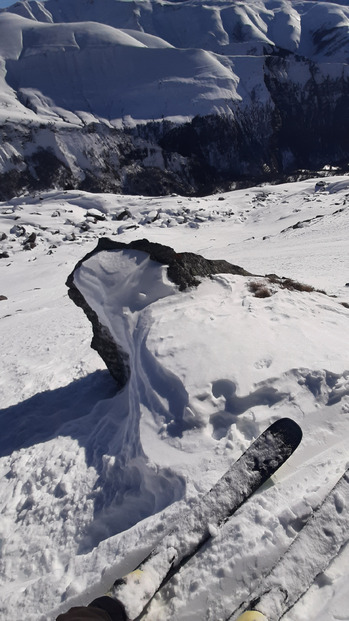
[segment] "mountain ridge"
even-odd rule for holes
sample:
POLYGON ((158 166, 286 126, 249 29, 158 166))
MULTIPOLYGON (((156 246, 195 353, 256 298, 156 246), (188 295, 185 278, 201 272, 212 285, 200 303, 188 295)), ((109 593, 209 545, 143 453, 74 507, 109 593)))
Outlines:
POLYGON ((44 3, 26 0, 0 12, 0 128, 2 143, 0 150, 1 198, 5 199, 19 193, 54 187, 150 194, 163 194, 173 191, 186 194, 202 194, 239 184, 278 180, 303 170, 316 171, 327 165, 348 169, 349 153, 346 137, 349 129, 348 107, 349 7, 339 3, 290 1, 220 2, 138 2, 130 3, 108 0, 92 3, 81 0, 48 0, 44 3), (41 170, 43 152, 46 159, 46 171, 41 170))

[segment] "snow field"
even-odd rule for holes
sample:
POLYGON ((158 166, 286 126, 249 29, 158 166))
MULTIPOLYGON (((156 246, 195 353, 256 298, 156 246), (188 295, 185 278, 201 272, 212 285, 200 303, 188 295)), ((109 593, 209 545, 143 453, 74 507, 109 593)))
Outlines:
MULTIPOLYGON (((243 601, 262 570, 270 569, 292 541, 312 508, 317 506, 347 466, 349 396, 347 309, 341 302, 348 302, 347 217, 348 177, 332 178, 319 185, 318 180, 275 186, 267 186, 196 199, 180 197, 148 198, 54 191, 34 197, 25 196, 0 204, 1 268, 1 339, 4 364, 1 376, 1 539, 1 616, 8 618, 51 619, 77 601, 86 603, 109 588, 113 581, 137 565, 172 526, 182 507, 191 506, 199 494, 203 494, 266 426, 283 415, 299 421, 305 434, 300 448, 269 484, 218 531, 212 543, 181 571, 165 598, 154 602, 150 618, 197 619, 222 619, 243 601), (85 317, 68 298, 64 282, 76 263, 95 246, 100 234, 123 241, 144 238, 173 246, 178 252, 192 250, 210 258, 224 258, 262 276, 243 277, 221 274, 181 294, 167 278, 165 269, 139 253, 100 253, 84 263, 77 274, 78 283, 130 355, 132 372, 129 385, 119 394, 97 353, 90 349, 91 330, 85 317), (263 274, 274 272, 324 289, 338 298, 319 293, 290 291, 268 283, 263 274), (256 298, 249 284, 257 282, 270 289, 270 297, 256 298), (37 234, 32 249, 25 250, 32 233, 37 234)), ((343 574, 349 556, 345 550, 287 617, 287 621, 304 621, 314 609, 320 621, 334 621, 347 602, 343 574)))

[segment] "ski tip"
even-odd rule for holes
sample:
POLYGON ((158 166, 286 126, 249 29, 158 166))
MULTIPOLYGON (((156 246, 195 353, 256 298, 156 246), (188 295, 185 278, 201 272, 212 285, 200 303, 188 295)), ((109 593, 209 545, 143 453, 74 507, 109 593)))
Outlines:
POLYGON ((257 611, 247 611, 238 617, 237 621, 268 621, 267 617, 261 613, 257 611))
POLYGON ((278 434, 282 436, 285 443, 289 444, 293 450, 300 444, 303 435, 301 427, 294 420, 287 417, 284 417, 274 422, 269 428, 274 434, 278 434))

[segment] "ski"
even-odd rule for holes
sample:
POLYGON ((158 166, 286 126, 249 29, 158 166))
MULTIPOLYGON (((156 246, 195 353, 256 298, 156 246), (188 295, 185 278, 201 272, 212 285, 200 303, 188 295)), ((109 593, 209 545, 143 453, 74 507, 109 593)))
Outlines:
POLYGON ((228 617, 229 621, 279 621, 310 587, 318 575, 322 573, 337 555, 339 551, 349 540, 349 469, 347 469, 338 482, 325 498, 321 505, 314 511, 286 552, 260 584, 259 588, 250 596, 250 603, 240 606, 233 614, 228 617))
POLYGON ((301 441, 302 432, 298 424, 288 418, 282 418, 274 423, 263 432, 210 490, 197 501, 194 507, 184 512, 174 527, 135 570, 123 578, 116 581, 108 594, 119 604, 124 614, 119 618, 129 621, 137 619, 153 597, 178 569, 186 563, 211 537, 212 527, 219 527, 289 458, 301 441))

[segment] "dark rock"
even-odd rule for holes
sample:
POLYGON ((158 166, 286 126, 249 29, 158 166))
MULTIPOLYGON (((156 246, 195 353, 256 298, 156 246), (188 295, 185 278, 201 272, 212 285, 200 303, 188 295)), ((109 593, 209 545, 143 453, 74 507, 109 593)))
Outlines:
POLYGON ((76 236, 74 232, 70 233, 66 235, 65 234, 64 241, 74 241, 76 240, 76 236))
POLYGON ((119 213, 114 216, 113 215, 113 220, 120 221, 125 220, 132 217, 132 215, 130 211, 126 209, 119 213))
POLYGON ((37 244, 36 245, 36 240, 37 236, 35 232, 32 232, 29 236, 23 243, 24 250, 32 250, 37 244))
MULTIPOLYGON (((73 174, 64 162, 55 155, 50 147, 44 148, 36 144, 33 139, 33 152, 29 153, 25 153, 25 147, 23 150, 23 160, 20 162, 25 165, 24 170, 13 169, 0 174, 0 200, 6 200, 25 192, 33 192, 55 188, 61 188, 72 189, 76 186, 72 183, 73 174), (38 146, 35 152, 35 146, 38 146)), ((25 126, 19 127, 15 129, 11 127, 9 132, 6 127, 4 134, 7 134, 7 142, 10 143, 18 137, 22 139, 22 145, 29 144, 35 133, 34 131, 25 126)), ((54 128, 47 127, 47 131, 55 133, 54 128)), ((3 136, 0 137, 4 140, 3 136)))
POLYGON ((90 217, 94 219, 96 221, 105 221, 106 219, 106 217, 104 213, 100 212, 97 210, 90 210, 86 213, 86 217, 90 217))
POLYGON ((319 180, 315 185, 315 192, 323 191, 327 188, 328 184, 323 180, 319 180))
POLYGON ((4 295, 0 295, 0 301, 3 301, 9 299, 4 295))
POLYGON ((26 231, 23 225, 15 225, 10 229, 10 233, 15 235, 18 237, 25 235, 26 231))
POLYGON ((147 253, 152 260, 167 266, 168 278, 178 285, 180 291, 200 284, 200 279, 221 273, 230 273, 248 276, 252 275, 240 267, 223 260, 210 260, 191 252, 177 253, 172 247, 150 242, 146 239, 133 241, 128 244, 111 240, 107 238, 100 238, 97 247, 80 260, 67 280, 68 294, 77 306, 81 307, 92 324, 93 336, 91 345, 100 355, 120 389, 127 383, 130 375, 129 355, 115 342, 109 329, 101 323, 97 314, 89 305, 74 283, 74 272, 88 259, 98 253, 107 250, 121 251, 129 249, 141 251, 147 253))
POLYGON ((190 287, 200 285, 200 278, 207 277, 221 273, 228 273, 246 276, 251 276, 252 274, 240 267, 232 264, 224 260, 211 260, 194 253, 188 252, 177 253, 173 248, 158 243, 150 242, 146 239, 137 240, 133 241, 128 244, 121 242, 110 240, 107 236, 99 239, 97 247, 82 260, 78 265, 100 251, 107 250, 121 250, 130 249, 142 251, 148 253, 151 259, 159 263, 167 266, 167 272, 168 278, 178 285, 180 290, 184 290, 190 287))
POLYGON ((135 224, 131 224, 133 225, 124 226, 119 228, 118 231, 118 232, 122 232, 128 230, 135 230, 139 228, 139 225, 135 224))
POLYGON ((101 323, 96 312, 92 310, 81 293, 74 284, 74 271, 81 265, 82 261, 80 261, 74 270, 67 279, 68 295, 76 305, 82 309, 92 324, 93 336, 91 343, 91 347, 98 352, 112 376, 115 380, 119 389, 126 385, 130 375, 129 356, 114 340, 108 328, 101 323))
POLYGON ((9 258, 9 253, 6 251, 2 252, 0 254, 0 259, 3 258, 9 258))

